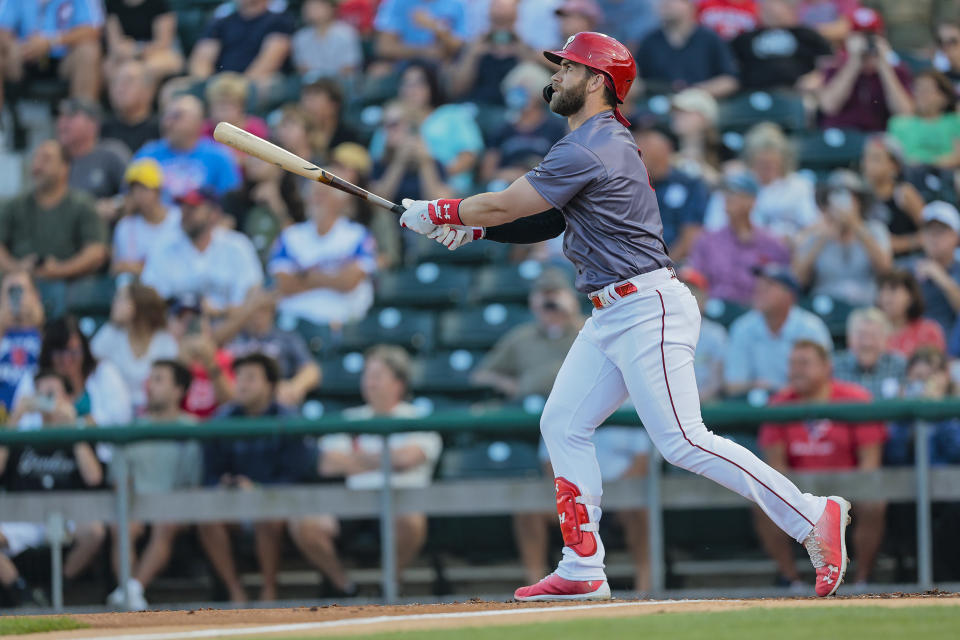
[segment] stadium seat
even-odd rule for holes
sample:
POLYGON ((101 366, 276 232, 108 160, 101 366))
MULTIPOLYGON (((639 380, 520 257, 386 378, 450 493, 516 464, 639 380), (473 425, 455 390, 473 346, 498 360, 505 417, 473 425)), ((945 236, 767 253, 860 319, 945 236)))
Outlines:
POLYGON ((471 270, 461 267, 441 266, 430 262, 413 267, 378 274, 376 285, 376 299, 378 306, 434 308, 445 307, 462 303, 470 289, 471 270))
POLYGON ((532 260, 515 265, 485 267, 478 271, 471 293, 471 302, 526 303, 533 284, 543 271, 543 265, 532 260))
POLYGON ((467 446, 446 448, 439 462, 438 477, 445 480, 462 479, 517 477, 539 477, 542 473, 536 443, 512 440, 491 441, 477 442, 467 446))
POLYGON ((376 344, 385 343, 398 345, 415 352, 425 352, 431 350, 434 342, 435 326, 434 314, 413 309, 400 309, 393 307, 389 307, 372 311, 363 320, 345 325, 342 330, 341 338, 337 347, 344 351, 362 351, 376 344))
POLYGON ((704 311, 704 315, 708 318, 719 323, 725 327, 729 327, 738 317, 749 310, 749 307, 744 306, 734 302, 726 301, 715 298, 712 298, 707 301, 704 311))
POLYGON ((364 356, 358 352, 351 352, 342 355, 325 358, 319 362, 322 370, 322 381, 319 389, 315 394, 316 398, 326 400, 332 397, 342 402, 346 399, 354 399, 359 405, 360 389, 360 381, 364 364, 364 356))
POLYGON ((439 342, 441 347, 453 349, 457 348, 486 350, 492 347, 502 336, 515 327, 532 320, 532 313, 525 307, 517 305, 504 305, 500 303, 490 303, 481 308, 462 311, 445 312, 439 319, 439 342))
POLYGON ((756 91, 738 95, 723 101, 719 105, 718 127, 722 131, 744 131, 761 121, 769 121, 777 124, 787 131, 797 131, 805 129, 807 120, 803 101, 799 95, 788 92, 776 92, 756 91))
POLYGON ((474 387, 470 381, 470 375, 481 359, 481 353, 459 349, 449 352, 442 352, 432 356, 415 360, 411 383, 412 389, 419 394, 446 394, 459 397, 482 397, 488 393, 486 389, 474 387))
POLYGON ((417 235, 410 243, 407 248, 408 262, 413 265, 425 262, 468 264, 472 265, 487 264, 505 261, 510 250, 510 245, 504 243, 490 242, 473 242, 451 251, 439 243, 424 236, 417 235))
POLYGON ((823 320, 835 341, 840 339, 845 341, 847 318, 854 308, 846 302, 824 295, 816 295, 808 298, 802 299, 798 302, 799 306, 815 313, 823 320))
POLYGON ((222 0, 171 0, 170 9, 177 14, 177 33, 179 44, 184 52, 190 52, 202 33, 205 26, 210 19, 215 8, 222 4, 222 0))
POLYGON ((321 356, 334 353, 336 341, 329 326, 315 324, 305 320, 297 320, 279 315, 277 321, 278 327, 284 330, 292 330, 299 334, 306 342, 312 353, 316 356, 321 356))
POLYGON ((830 128, 823 130, 801 133, 794 136, 793 141, 796 148, 799 166, 815 171, 823 171, 839 168, 852 168, 860 161, 865 141, 865 134, 859 131, 830 128))
POLYGON ((66 288, 66 311, 76 315, 90 315, 109 316, 115 289, 114 280, 108 276, 89 276, 69 283, 66 288))

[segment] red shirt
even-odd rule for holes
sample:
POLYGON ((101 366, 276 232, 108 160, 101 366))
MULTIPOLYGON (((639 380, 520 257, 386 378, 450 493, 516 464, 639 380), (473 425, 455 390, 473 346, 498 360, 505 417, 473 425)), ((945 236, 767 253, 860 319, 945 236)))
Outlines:
MULTIPOLYGON (((802 422, 766 424, 761 427, 758 437, 758 446, 765 448, 780 444, 785 445, 789 468, 799 470, 844 470, 856 468, 858 463, 857 451, 860 447, 885 442, 887 435, 885 424, 878 422, 852 423, 836 422, 832 420, 815 420, 802 422)), ((856 384, 832 380, 829 398, 831 402, 868 402, 873 398, 866 389, 856 384)), ((788 387, 771 398, 770 405, 784 404, 799 401, 797 394, 788 387)))
POLYGON ((730 40, 742 33, 755 30, 759 24, 759 9, 755 0, 700 0, 697 10, 697 16, 700 24, 714 31, 726 40, 730 40))
MULTIPOLYGON (((820 128, 856 129, 867 132, 886 131, 888 119, 893 115, 888 107, 882 82, 878 72, 870 73, 860 72, 846 102, 838 112, 831 116, 821 114, 820 128)), ((912 88, 912 75, 907 67, 901 62, 894 66, 894 72, 906 90, 910 92, 912 88)), ((846 53, 839 53, 836 61, 824 69, 825 81, 829 82, 839 71, 846 61, 846 53)))
POLYGON ((946 345, 944 333, 939 323, 928 318, 920 318, 908 324, 904 328, 890 336, 888 344, 889 349, 909 358, 919 347, 931 346, 942 352, 946 353, 946 345))
MULTIPOLYGON (((215 387, 203 366, 198 363, 191 363, 189 367, 193 378, 182 407, 185 411, 199 418, 204 419, 211 417, 216 411, 219 405, 216 398, 215 387)), ((234 375, 232 369, 233 358, 230 352, 224 349, 219 349, 216 353, 215 358, 224 375, 233 380, 234 375)))

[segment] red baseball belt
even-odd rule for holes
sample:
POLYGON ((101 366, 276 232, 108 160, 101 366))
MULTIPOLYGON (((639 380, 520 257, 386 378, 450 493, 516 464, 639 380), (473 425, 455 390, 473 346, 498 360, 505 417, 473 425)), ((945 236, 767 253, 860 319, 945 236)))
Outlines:
MULTIPOLYGON (((622 298, 637 292, 638 290, 636 286, 631 282, 627 282, 614 287, 614 292, 622 298)), ((599 295, 590 297, 591 301, 596 309, 602 309, 604 305, 599 295)))

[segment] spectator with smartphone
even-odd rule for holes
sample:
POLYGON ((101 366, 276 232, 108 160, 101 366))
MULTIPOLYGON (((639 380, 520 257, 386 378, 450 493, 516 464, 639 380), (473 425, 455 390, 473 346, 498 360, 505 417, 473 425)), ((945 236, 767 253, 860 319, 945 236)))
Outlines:
MULTIPOLYGON (((0 447, 0 485, 8 492, 33 491, 60 491, 99 488, 103 483, 103 468, 92 446, 84 441, 71 445, 0 447)), ((6 424, 14 427, 30 414, 37 417, 35 428, 83 428, 84 424, 75 405, 74 390, 68 378, 46 367, 30 379, 30 393, 22 397, 6 424)), ((48 606, 42 594, 30 589, 18 572, 11 559, 28 549, 42 547, 48 542, 48 532, 45 524, 4 521, 0 523, 0 584, 17 603, 48 606)), ((76 579, 91 565, 106 537, 106 528, 102 522, 73 523, 67 521, 66 528, 71 543, 63 564, 63 577, 68 580, 76 579)))
POLYGON ((204 312, 203 298, 195 294, 187 293, 174 297, 171 302, 167 319, 168 330, 180 346, 179 360, 189 369, 192 377, 183 405, 184 411, 201 419, 212 417, 221 405, 232 400, 234 378, 232 369, 233 359, 229 351, 217 345, 209 318, 204 312))
POLYGON ((876 295, 876 277, 893 266, 889 233, 881 221, 864 219, 868 208, 866 186, 856 173, 845 169, 837 169, 827 179, 825 192, 822 196, 823 217, 807 231, 797 245, 793 260, 793 269, 801 285, 809 290, 812 295, 825 295, 854 307, 871 305, 876 295))
MULTIPOLYGON (((80 329, 76 317, 66 315, 47 322, 44 328, 44 334, 38 364, 40 370, 51 370, 69 382, 68 397, 74 403, 78 417, 87 427, 128 425, 133 417, 133 405, 122 376, 111 362, 97 360, 93 355, 87 337, 80 329)), ((26 376, 20 382, 14 395, 14 411, 18 410, 21 400, 34 394, 33 378, 26 376)), ((16 423, 22 428, 37 428, 42 422, 40 413, 25 410, 19 412, 20 418, 16 423)), ((109 455, 107 448, 101 448, 98 453, 109 455)))
POLYGON ((26 271, 13 271, 5 274, 0 282, 0 422, 5 422, 13 404, 14 393, 22 378, 35 372, 41 348, 44 311, 32 279, 26 271))
POLYGON ((880 14, 873 9, 862 7, 853 12, 851 16, 853 31, 847 36, 844 49, 833 63, 824 70, 825 82, 818 92, 818 103, 821 114, 820 125, 824 128, 850 128, 865 131, 885 131, 891 116, 910 114, 914 108, 910 91, 912 77, 909 71, 896 57, 884 36, 884 21, 880 14))
POLYGON ((69 188, 70 160, 66 149, 57 141, 49 140, 40 144, 33 153, 31 168, 34 188, 6 202, 0 209, 0 272, 24 270, 37 278, 52 280, 73 279, 96 272, 108 260, 107 229, 95 210, 91 198, 69 188))

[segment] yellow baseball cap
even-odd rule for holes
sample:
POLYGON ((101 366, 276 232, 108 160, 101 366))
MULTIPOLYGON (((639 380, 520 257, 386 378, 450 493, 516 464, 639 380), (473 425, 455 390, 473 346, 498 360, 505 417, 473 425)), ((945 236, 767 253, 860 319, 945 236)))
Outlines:
POLYGON ((142 158, 131 163, 127 168, 124 177, 125 183, 138 183, 150 189, 159 189, 163 183, 163 172, 158 162, 151 158, 142 158))

